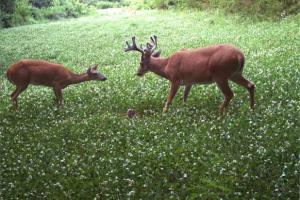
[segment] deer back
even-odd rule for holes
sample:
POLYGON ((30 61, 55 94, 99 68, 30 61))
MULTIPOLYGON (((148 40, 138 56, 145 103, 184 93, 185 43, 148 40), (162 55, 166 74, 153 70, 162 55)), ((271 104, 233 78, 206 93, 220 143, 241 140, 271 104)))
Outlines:
POLYGON ((13 83, 17 85, 20 84, 30 84, 28 83, 39 85, 53 86, 53 83, 57 80, 67 79, 70 75, 70 71, 62 65, 49 63, 45 61, 35 60, 22 60, 12 65, 11 65, 7 71, 7 76, 9 80, 13 83))
POLYGON ((168 64, 166 67, 166 72, 171 80, 179 80, 184 81, 190 83, 201 83, 212 82, 216 78, 229 78, 233 74, 239 72, 241 69, 241 65, 243 62, 244 57, 241 51, 229 45, 215 45, 208 47, 177 51, 177 52, 170 56, 168 64))

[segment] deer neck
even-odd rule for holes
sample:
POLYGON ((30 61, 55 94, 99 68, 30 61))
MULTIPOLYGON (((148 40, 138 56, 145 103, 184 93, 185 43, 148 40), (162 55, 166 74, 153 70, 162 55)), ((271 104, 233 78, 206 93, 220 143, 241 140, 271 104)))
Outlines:
POLYGON ((168 79, 168 78, 165 72, 165 69, 168 63, 168 58, 156 58, 152 57, 150 60, 149 67, 149 71, 151 71, 156 74, 160 76, 168 79))
POLYGON ((88 75, 87 73, 78 74, 72 73, 71 74, 71 79, 70 77, 67 83, 67 85, 76 84, 83 82, 92 80, 88 75))

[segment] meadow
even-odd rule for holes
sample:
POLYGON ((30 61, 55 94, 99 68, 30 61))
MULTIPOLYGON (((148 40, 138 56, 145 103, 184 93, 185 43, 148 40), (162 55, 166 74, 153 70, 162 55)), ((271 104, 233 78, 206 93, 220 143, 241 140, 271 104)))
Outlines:
POLYGON ((300 64, 300 15, 285 18, 279 21, 264 21, 256 22, 233 15, 227 17, 218 11, 203 12, 173 11, 141 11, 117 9, 101 12, 94 16, 48 23, 24 26, 0 30, 0 199, 299 199, 299 162, 300 64), (231 82, 235 96, 226 112, 222 116, 218 111, 218 106, 224 98, 215 85, 198 85, 193 87, 187 103, 183 104, 180 99, 183 89, 179 91, 168 113, 162 115, 162 109, 167 95, 168 81, 150 73, 142 78, 135 76, 139 63, 139 53, 124 53, 125 41, 136 35, 140 43, 145 43, 153 33, 158 36, 158 45, 163 57, 167 56, 181 48, 192 48, 221 43, 229 43, 238 47, 244 52, 246 59, 244 76, 256 84, 256 103, 254 111, 249 110, 248 91, 231 82), (63 92, 65 104, 63 108, 57 108, 53 103, 54 94, 51 88, 31 86, 19 96, 19 111, 12 112, 9 95, 15 87, 7 81, 5 73, 8 66, 22 58, 41 59, 63 64, 76 72, 85 72, 88 67, 96 63, 100 66, 99 70, 109 78, 104 82, 87 82, 66 88, 63 92), (126 116, 126 112, 130 107, 138 113, 138 117, 131 119, 126 116))

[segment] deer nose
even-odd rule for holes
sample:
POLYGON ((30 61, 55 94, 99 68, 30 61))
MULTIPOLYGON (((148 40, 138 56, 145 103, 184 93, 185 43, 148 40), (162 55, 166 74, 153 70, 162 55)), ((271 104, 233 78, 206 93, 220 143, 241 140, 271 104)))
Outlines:
POLYGON ((105 77, 103 77, 102 80, 103 81, 107 80, 107 78, 105 77))

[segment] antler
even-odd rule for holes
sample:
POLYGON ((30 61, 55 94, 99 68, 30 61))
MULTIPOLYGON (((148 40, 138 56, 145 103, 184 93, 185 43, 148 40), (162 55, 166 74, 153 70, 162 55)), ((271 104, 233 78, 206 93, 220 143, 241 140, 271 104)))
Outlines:
POLYGON ((150 38, 152 42, 155 46, 156 48, 157 44, 157 36, 155 34, 152 38, 151 36, 150 38))
POLYGON ((153 37, 150 37, 152 44, 148 45, 151 46, 151 52, 152 54, 157 47, 157 36, 154 35, 153 37))
POLYGON ((138 51, 143 54, 144 54, 144 52, 142 48, 139 48, 137 47, 135 39, 136 39, 134 35, 132 38, 132 44, 131 46, 127 40, 126 42, 127 48, 124 49, 125 52, 132 51, 138 51))
POLYGON ((153 35, 155 36, 152 36, 150 37, 151 43, 148 42, 146 45, 146 47, 143 47, 143 50, 148 52, 148 53, 152 54, 157 47, 157 36, 153 35))
POLYGON ((131 51, 138 51, 142 53, 143 56, 145 51, 151 54, 154 53, 154 52, 157 47, 157 36, 155 36, 155 35, 150 37, 151 42, 146 44, 146 48, 141 45, 140 49, 139 47, 137 47, 135 39, 136 39, 134 35, 132 38, 132 45, 130 45, 128 41, 126 41, 127 47, 127 48, 123 49, 126 51, 124 52, 131 51))

